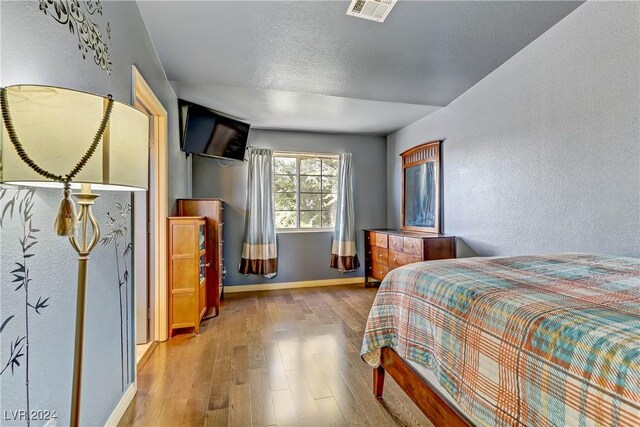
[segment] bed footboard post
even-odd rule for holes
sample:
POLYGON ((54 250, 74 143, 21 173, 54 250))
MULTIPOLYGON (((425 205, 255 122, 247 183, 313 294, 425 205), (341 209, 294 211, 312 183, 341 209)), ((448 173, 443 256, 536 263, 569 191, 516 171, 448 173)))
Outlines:
POLYGON ((373 369, 373 392, 376 398, 382 398, 384 383, 385 371, 381 364, 379 367, 373 369))

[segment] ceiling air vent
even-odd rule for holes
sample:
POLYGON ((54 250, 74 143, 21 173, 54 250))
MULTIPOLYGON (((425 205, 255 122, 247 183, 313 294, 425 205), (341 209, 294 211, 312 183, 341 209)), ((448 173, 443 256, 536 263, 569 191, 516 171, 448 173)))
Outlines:
POLYGON ((379 22, 384 22, 384 21, 395 4, 396 4, 397 0, 352 0, 347 12, 347 15, 349 15, 379 22))

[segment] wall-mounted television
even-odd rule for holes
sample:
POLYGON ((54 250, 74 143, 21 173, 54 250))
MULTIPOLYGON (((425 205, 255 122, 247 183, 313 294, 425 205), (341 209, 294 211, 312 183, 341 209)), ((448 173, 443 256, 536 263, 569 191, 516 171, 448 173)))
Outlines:
POLYGON ((181 150, 190 154, 244 161, 245 153, 250 125, 215 112, 205 107, 183 100, 179 100, 179 107, 181 127, 181 150))

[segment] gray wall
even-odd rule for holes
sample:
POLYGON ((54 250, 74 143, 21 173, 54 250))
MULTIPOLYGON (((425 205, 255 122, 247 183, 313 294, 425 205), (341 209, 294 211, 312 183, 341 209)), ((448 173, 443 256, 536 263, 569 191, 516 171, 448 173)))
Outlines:
MULTIPOLYGON (((49 6, 49 15, 40 10, 38 1, 19 2, 1 1, 0 6, 1 63, 0 86, 23 83, 54 85, 103 94, 111 93, 118 101, 131 102, 131 64, 136 65, 170 114, 169 169, 169 195, 171 208, 176 197, 190 197, 190 162, 179 152, 176 97, 164 74, 135 2, 102 2, 103 15, 96 13, 91 17, 100 27, 112 61, 112 74, 108 74, 94 63, 93 54, 90 50, 84 60, 78 48, 77 26, 71 34, 68 24, 62 25, 52 18, 53 6, 49 6), (111 37, 106 32, 106 23, 110 21, 111 37)), ((30 407, 34 409, 58 411, 58 425, 68 425, 70 400, 76 279, 76 257, 67 240, 54 236, 51 229, 60 196, 59 192, 39 189, 35 194, 34 227, 40 229, 34 257, 28 259, 33 280, 30 300, 39 296, 50 297, 49 306, 39 315, 30 312, 30 407)), ((92 255, 89 270, 85 356, 82 415, 82 425, 102 425, 122 397, 118 273, 113 247, 98 246, 92 255)), ((12 218, 5 216, 0 233, 2 321, 14 315, 0 336, 0 363, 3 368, 10 355, 11 341, 24 333, 24 294, 16 291, 11 272, 20 260, 18 237, 23 230, 16 211, 12 218)), ((25 378, 26 356, 12 374, 10 369, 2 374, 0 411, 25 409, 25 378)), ((102 193, 96 205, 96 213, 105 235, 108 231, 107 211, 114 215, 116 203, 125 204, 130 201, 130 193, 102 193)), ((132 286, 130 282, 122 292, 125 340, 132 341, 132 286)), ((133 373, 134 346, 130 345, 123 364, 131 382, 133 373)), ((4 208, 15 194, 14 189, 1 196, 0 208, 4 208)), ((125 257, 120 250, 120 276, 126 264, 130 270, 130 256, 125 257)), ((131 221, 129 216, 122 219, 130 231, 131 221)), ((2 421, 3 425, 24 424, 2 421)), ((33 421, 32 425, 37 426, 45 423, 33 421)))
MULTIPOLYGON (((229 167, 221 167, 229 162, 196 156, 193 160, 193 197, 218 197, 225 200, 225 242, 224 251, 225 263, 228 273, 225 283, 229 285, 239 285, 339 278, 364 276, 363 266, 355 273, 341 274, 329 267, 332 236, 331 232, 278 233, 279 267, 278 275, 271 280, 256 276, 245 276, 238 273, 245 217, 246 199, 247 162, 233 162, 229 167)), ((386 223, 386 151, 384 137, 353 135, 294 132, 251 129, 249 145, 291 151, 332 153, 353 152, 353 171, 354 199, 356 214, 357 244, 359 259, 363 265, 363 228, 384 227, 386 223)))
POLYGON ((401 172, 398 154, 408 148, 430 140, 443 139, 445 232, 462 238, 459 255, 504 255, 566 251, 578 251, 640 256, 640 2, 587 2, 445 108, 388 136, 388 226, 398 226, 401 203, 401 172))
POLYGON ((115 99, 130 104, 132 99, 132 65, 136 66, 168 112, 169 118, 169 209, 173 213, 176 198, 190 196, 190 162, 180 150, 177 105, 177 98, 164 73, 135 1, 102 2, 103 15, 94 17, 94 21, 101 26, 103 37, 107 42, 112 63, 112 72, 110 76, 94 63, 91 51, 83 59, 78 49, 78 37, 70 32, 68 26, 59 24, 51 17, 39 10, 38 1, 1 1, 1 52, 0 85, 5 86, 16 84, 39 84, 66 87, 101 94, 112 94, 115 99), (106 35, 106 22, 110 22, 111 39, 106 35))

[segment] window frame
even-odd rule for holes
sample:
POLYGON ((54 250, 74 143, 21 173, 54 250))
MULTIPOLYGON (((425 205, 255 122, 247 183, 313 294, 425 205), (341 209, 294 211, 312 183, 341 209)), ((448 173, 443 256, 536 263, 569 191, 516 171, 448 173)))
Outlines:
MULTIPOLYGON (((334 232, 335 228, 335 224, 329 227, 300 227, 302 210, 300 209, 301 197, 300 168, 300 161, 305 158, 316 159, 330 159, 339 161, 339 153, 320 153, 274 150, 273 158, 280 157, 296 158, 296 171, 295 175, 296 181, 296 219, 297 227, 287 228, 276 228, 276 233, 281 233, 334 232)), ((272 171, 272 187, 275 180, 275 171, 272 171)), ((275 205, 275 198, 276 192, 273 190, 274 200, 274 212, 276 212, 275 205)), ((322 176, 323 178, 322 170, 319 176, 322 185, 322 176)), ((338 178, 339 168, 337 169, 335 177, 338 178)), ((322 216, 322 204, 319 210, 322 216)), ((337 194, 337 190, 336 193, 323 193, 326 194, 337 194)), ((320 193, 322 199, 322 189, 320 193)))

